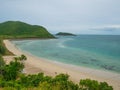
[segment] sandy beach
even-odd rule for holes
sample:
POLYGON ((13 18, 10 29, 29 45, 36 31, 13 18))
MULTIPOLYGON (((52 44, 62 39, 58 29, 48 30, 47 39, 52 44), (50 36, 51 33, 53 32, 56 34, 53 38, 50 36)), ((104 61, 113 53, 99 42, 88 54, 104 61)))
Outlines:
MULTIPOLYGON (((8 40, 4 40, 4 42, 9 51, 10 51, 17 56, 21 56, 19 55, 23 54, 27 57, 27 61, 25 61, 25 73, 30 74, 42 72, 44 72, 46 76, 47 75, 55 76, 57 74, 62 73, 66 73, 70 75, 70 79, 73 81, 78 83, 80 79, 84 79, 88 78, 96 80, 103 82, 104 82, 104 81, 108 83, 108 84, 113 86, 114 90, 120 90, 120 74, 110 72, 106 71, 99 70, 87 68, 85 67, 71 66, 73 65, 64 64, 56 62, 49 61, 49 60, 37 57, 30 54, 22 51, 17 48, 16 47, 13 43, 10 43, 12 42, 8 40)), ((6 61, 7 63, 15 56, 4 56, 4 58, 6 61)))

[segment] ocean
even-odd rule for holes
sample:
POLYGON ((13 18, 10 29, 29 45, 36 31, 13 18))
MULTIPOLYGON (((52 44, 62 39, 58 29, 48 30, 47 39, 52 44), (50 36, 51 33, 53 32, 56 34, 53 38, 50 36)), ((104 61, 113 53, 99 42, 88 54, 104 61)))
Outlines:
POLYGON ((26 40, 12 41, 18 48, 26 52, 28 52, 35 56, 45 58, 52 61, 57 62, 65 63, 68 64, 77 66, 81 66, 95 69, 106 70, 113 72, 120 73, 120 35, 80 35, 76 36, 68 36, 58 37, 58 39, 54 39, 36 40, 26 40))

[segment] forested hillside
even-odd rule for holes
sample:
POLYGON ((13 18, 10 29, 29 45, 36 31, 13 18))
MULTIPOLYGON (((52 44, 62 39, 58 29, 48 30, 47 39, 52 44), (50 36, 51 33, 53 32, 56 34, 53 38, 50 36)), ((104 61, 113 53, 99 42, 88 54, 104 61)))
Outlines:
POLYGON ((17 21, 6 21, 8 22, 0 23, 0 38, 15 38, 13 39, 20 38, 54 38, 54 36, 47 31, 44 27, 36 25, 31 25, 23 22, 17 21))

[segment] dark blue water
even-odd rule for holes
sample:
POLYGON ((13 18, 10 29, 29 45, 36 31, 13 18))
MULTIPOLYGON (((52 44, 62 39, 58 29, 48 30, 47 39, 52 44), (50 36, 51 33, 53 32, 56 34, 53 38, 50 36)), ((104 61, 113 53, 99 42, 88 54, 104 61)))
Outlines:
POLYGON ((32 40, 14 41, 14 42, 19 48, 30 53, 39 57, 41 57, 46 58, 51 60, 65 63, 75 65, 82 66, 99 69, 113 71, 111 72, 116 72, 120 73, 120 36, 118 35, 78 35, 80 36, 70 37, 60 37, 59 39, 41 40, 32 40))

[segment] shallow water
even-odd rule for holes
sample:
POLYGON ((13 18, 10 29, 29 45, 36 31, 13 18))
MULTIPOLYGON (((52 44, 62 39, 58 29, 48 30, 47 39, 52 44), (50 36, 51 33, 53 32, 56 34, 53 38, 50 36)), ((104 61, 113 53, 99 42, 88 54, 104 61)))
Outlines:
POLYGON ((70 37, 59 37, 59 39, 40 40, 30 40, 14 41, 12 42, 16 44, 16 46, 22 50, 26 51, 36 56, 46 58, 50 60, 61 62, 74 65, 82 66, 99 69, 106 70, 108 70, 114 72, 120 73, 120 36, 118 35, 78 35, 80 36, 70 37))

